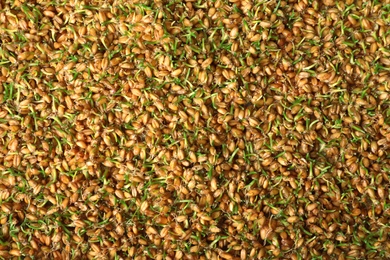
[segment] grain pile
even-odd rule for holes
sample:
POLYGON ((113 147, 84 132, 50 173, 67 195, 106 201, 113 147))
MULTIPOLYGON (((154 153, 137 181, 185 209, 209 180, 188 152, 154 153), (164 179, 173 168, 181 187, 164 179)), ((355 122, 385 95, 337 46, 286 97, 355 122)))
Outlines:
POLYGON ((137 1, 93 1, 2 0, 0 11, 0 224, 0 258, 5 259, 382 259, 390 258, 389 217, 390 127, 389 84, 390 62, 390 1, 283 0, 255 1, 245 0, 137 1))

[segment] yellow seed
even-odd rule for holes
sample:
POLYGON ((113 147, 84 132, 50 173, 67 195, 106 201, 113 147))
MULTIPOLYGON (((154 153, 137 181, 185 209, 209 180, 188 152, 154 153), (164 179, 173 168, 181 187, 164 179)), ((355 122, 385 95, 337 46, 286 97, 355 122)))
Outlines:
POLYGON ((318 204, 316 203, 312 203, 308 205, 307 205, 306 209, 309 211, 311 211, 316 208, 317 208, 318 204))
POLYGON ((238 34, 238 27, 237 26, 233 27, 233 28, 230 33, 230 37, 233 39, 237 38, 238 34))
POLYGON ((149 207, 149 203, 146 201, 144 201, 141 205, 140 210, 141 212, 145 212, 145 210, 149 207))
POLYGON ((177 77, 178 76, 182 73, 182 69, 178 69, 174 70, 171 74, 173 77, 177 77))
POLYGON ((52 18, 55 16, 55 13, 51 11, 45 10, 43 13, 44 15, 52 18))
POLYGON ((77 141, 76 144, 78 146, 84 149, 88 147, 87 146, 85 142, 81 141, 77 141))
POLYGON ((17 139, 13 139, 9 142, 8 147, 8 149, 11 151, 16 151, 18 145, 18 141, 17 139))
POLYGON ((207 68, 210 64, 211 66, 211 64, 213 61, 214 60, 210 57, 208 58, 202 62, 201 67, 203 68, 207 68))
POLYGON ((9 252, 10 255, 15 256, 21 256, 21 254, 20 250, 16 249, 11 249, 9 252))

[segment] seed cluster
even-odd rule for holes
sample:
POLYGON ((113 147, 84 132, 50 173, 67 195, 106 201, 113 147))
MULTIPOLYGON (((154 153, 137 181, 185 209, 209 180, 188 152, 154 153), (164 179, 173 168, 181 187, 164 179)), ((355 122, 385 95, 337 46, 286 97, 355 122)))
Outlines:
POLYGON ((89 0, 49 1, 1 0, 0 8, 0 259, 347 259, 390 259, 389 217, 390 127, 389 85, 390 75, 390 0, 332 0, 208 0, 204 1, 132 0, 89 0))

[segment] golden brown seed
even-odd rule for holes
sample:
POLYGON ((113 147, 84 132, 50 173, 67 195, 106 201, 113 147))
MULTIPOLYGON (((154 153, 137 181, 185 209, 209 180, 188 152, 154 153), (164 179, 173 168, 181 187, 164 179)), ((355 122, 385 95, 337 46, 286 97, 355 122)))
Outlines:
POLYGON ((13 256, 21 256, 21 253, 19 249, 13 249, 9 251, 9 254, 13 256))
POLYGON ((202 62, 201 67, 203 68, 207 68, 213 61, 214 60, 210 57, 208 58, 202 62))
POLYGON ((13 139, 9 142, 8 147, 8 149, 11 151, 16 151, 18 145, 18 141, 17 139, 13 139))
POLYGON ((318 204, 317 203, 313 203, 308 205, 307 204, 306 208, 308 211, 312 211, 313 209, 317 208, 318 204))

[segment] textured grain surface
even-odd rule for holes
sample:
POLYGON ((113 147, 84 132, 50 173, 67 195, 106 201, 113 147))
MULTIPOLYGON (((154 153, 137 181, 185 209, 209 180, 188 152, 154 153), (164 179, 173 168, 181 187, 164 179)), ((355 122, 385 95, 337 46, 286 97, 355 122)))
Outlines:
POLYGON ((390 259, 389 224, 389 143, 390 1, 333 0, 271 1, 228 0, 192 1, 86 1, 0 0, 0 259, 364 259, 390 259))

